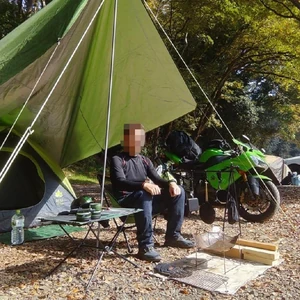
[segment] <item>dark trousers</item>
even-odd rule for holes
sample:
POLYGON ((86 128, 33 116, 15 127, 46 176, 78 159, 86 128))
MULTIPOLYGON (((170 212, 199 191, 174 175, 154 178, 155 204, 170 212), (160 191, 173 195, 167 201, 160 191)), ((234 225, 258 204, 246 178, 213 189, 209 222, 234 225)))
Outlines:
POLYGON ((181 194, 172 198, 168 190, 162 190, 162 194, 153 196, 143 190, 135 191, 118 201, 120 206, 128 208, 139 208, 144 210, 142 212, 134 214, 137 230, 137 237, 139 248, 142 248, 146 246, 153 246, 153 237, 152 218, 154 214, 163 213, 167 208, 167 220, 166 239, 175 237, 179 237, 184 217, 185 193, 181 186, 181 194))

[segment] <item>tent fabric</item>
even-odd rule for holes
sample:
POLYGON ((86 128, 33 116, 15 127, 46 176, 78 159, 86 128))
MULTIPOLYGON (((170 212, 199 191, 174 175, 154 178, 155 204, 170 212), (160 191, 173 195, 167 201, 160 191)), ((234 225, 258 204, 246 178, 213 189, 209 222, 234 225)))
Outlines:
MULTIPOLYGON (((63 185, 59 178, 48 165, 29 144, 25 144, 13 163, 0 185, 0 232, 5 232, 11 230, 11 218, 14 214, 16 209, 20 209, 25 218, 25 227, 29 227, 41 225, 40 218, 54 216, 61 212, 70 210, 71 204, 75 198, 71 191, 63 185)), ((0 169, 5 164, 9 155, 13 148, 3 148, 0 152, 0 169)), ((11 136, 7 143, 11 145, 15 143, 16 138, 11 136)))
POLYGON ((284 162, 284 159, 280 157, 272 155, 266 155, 265 157, 266 161, 270 168, 269 177, 271 177, 274 182, 275 183, 280 184, 283 179, 287 176, 290 170, 289 169, 284 162), (271 173, 272 171, 272 175, 271 173))
MULTIPOLYGON (((33 127, 34 132, 29 138, 29 143, 53 169, 52 161, 60 167, 64 167, 101 151, 105 146, 105 126, 107 115, 107 110, 114 10, 114 1, 104 1, 99 13, 94 21, 75 54, 74 51, 96 11, 103 2, 99 0, 55 0, 0 41, 0 70, 1 74, 0 95, 0 126, 11 126, 26 99, 32 90, 44 67, 50 63, 14 129, 21 135, 31 123, 55 84, 57 84, 45 107, 33 127), (73 53, 74 57, 62 76, 63 71, 73 53)), ((161 39, 146 10, 140 0, 118 0, 115 53, 109 145, 109 148, 121 142, 123 124, 142 122, 147 131, 171 121, 193 110, 196 104, 184 81, 161 39)))
POLYGON ((293 164, 297 164, 300 165, 300 156, 294 156, 296 157, 285 158, 284 160, 287 165, 293 164))
POLYGON ((62 1, 52 1, 51 5, 47 5, 47 9, 43 9, 33 16, 12 32, 1 40, 0 47, 0 53, 2 54, 0 58, 0 84, 7 81, 7 80, 21 71, 40 56, 57 42, 59 38, 63 37, 68 30, 70 25, 75 21, 77 15, 82 9, 87 1, 77 0, 66 0, 62 1), (10 63, 13 59, 14 64, 10 63))

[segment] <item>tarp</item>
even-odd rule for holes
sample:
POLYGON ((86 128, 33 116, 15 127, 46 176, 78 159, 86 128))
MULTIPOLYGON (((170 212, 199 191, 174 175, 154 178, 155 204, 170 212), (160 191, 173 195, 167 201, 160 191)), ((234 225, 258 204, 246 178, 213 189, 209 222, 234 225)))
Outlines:
MULTIPOLYGON (((114 9, 115 1, 85 0, 55 0, 0 41, 0 126, 10 127, 37 81, 47 63, 49 63, 29 102, 16 125, 15 130, 21 135, 29 125, 53 89, 52 94, 33 127, 34 132, 29 138, 29 142, 50 165, 52 161, 63 167, 99 152, 105 147, 105 124, 107 116, 107 103, 109 92, 110 65, 112 52, 112 36, 114 20, 114 9), (81 44, 80 40, 88 26, 91 25, 81 44), (91 19, 100 7, 99 13, 90 25, 91 19), (70 65, 64 69, 71 57, 70 65), (74 49, 80 44, 75 54, 74 49)), ((141 122, 147 131, 171 121, 193 110, 196 104, 141 1, 137 0, 119 0, 117 12, 115 54, 114 66, 109 147, 120 143, 124 123, 141 122)))

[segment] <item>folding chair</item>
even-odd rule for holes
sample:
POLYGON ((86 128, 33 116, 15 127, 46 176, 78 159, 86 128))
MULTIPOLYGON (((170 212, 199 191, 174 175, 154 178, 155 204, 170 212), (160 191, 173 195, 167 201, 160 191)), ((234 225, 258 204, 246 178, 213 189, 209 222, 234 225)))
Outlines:
MULTIPOLYGON (((113 194, 111 185, 105 185, 104 190, 104 199, 108 207, 120 208, 121 207, 118 203, 116 199, 113 194)), ((126 232, 126 230, 134 228, 136 226, 134 216, 132 215, 127 218, 125 226, 123 226, 122 231, 123 235, 127 245, 128 252, 132 254, 133 250, 130 245, 129 242, 126 232)), ((120 229, 120 225, 118 223, 115 219, 113 219, 118 231, 120 229)), ((123 222, 124 221, 122 217, 120 218, 123 222)))
MULTIPOLYGON (((107 183, 104 187, 104 200, 108 208, 109 207, 119 208, 121 207, 114 196, 113 193, 112 185, 107 183)), ((128 252, 132 254, 133 250, 130 245, 129 242, 126 232, 129 229, 131 229, 135 227, 135 219, 133 215, 132 215, 128 217, 127 218, 125 226, 123 226, 122 231, 125 240, 127 245, 128 252)), ((157 215, 153 215, 154 224, 153 227, 153 231, 155 231, 157 218, 159 214, 155 214, 157 215)), ((101 187, 102 181, 102 174, 98 174, 97 177, 98 180, 101 187)), ((119 231, 120 226, 115 219, 113 219, 116 226, 119 231)), ((153 235, 154 240, 158 243, 157 239, 153 235)), ((123 221, 125 220, 121 218, 119 218, 123 221)))

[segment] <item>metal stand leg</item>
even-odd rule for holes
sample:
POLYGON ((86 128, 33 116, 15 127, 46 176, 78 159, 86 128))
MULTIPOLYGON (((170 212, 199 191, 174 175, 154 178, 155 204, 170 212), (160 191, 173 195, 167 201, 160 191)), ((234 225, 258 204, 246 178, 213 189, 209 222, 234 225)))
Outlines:
POLYGON ((137 264, 131 261, 126 257, 120 254, 111 248, 112 247, 106 246, 104 250, 102 251, 100 256, 99 257, 98 261, 94 269, 92 274, 86 287, 86 289, 87 291, 89 287, 97 270, 99 265, 102 260, 103 257, 105 253, 109 253, 112 252, 117 256, 122 259, 130 263, 137 268, 138 267, 140 267, 137 264))
MULTIPOLYGON (((88 283, 86 287, 86 290, 88 290, 91 283, 97 270, 99 265, 102 260, 105 253, 110 254, 108 253, 112 252, 117 256, 122 259, 132 264, 133 266, 137 268, 138 266, 137 264, 131 261, 126 257, 125 256, 120 254, 115 250, 113 248, 115 244, 118 237, 123 230, 126 220, 125 220, 122 225, 117 227, 118 229, 116 233, 109 244, 109 246, 105 246, 101 253, 99 257, 96 265, 90 278, 88 283)), ((99 239, 99 235, 96 234, 92 228, 91 229, 91 230, 94 235, 99 243, 101 243, 99 239)))
POLYGON ((100 263, 102 259, 104 254, 104 249, 98 259, 97 263, 94 269, 92 274, 86 287, 86 290, 88 290, 91 283, 93 279, 95 272, 96 274, 96 270, 97 270, 100 263))

